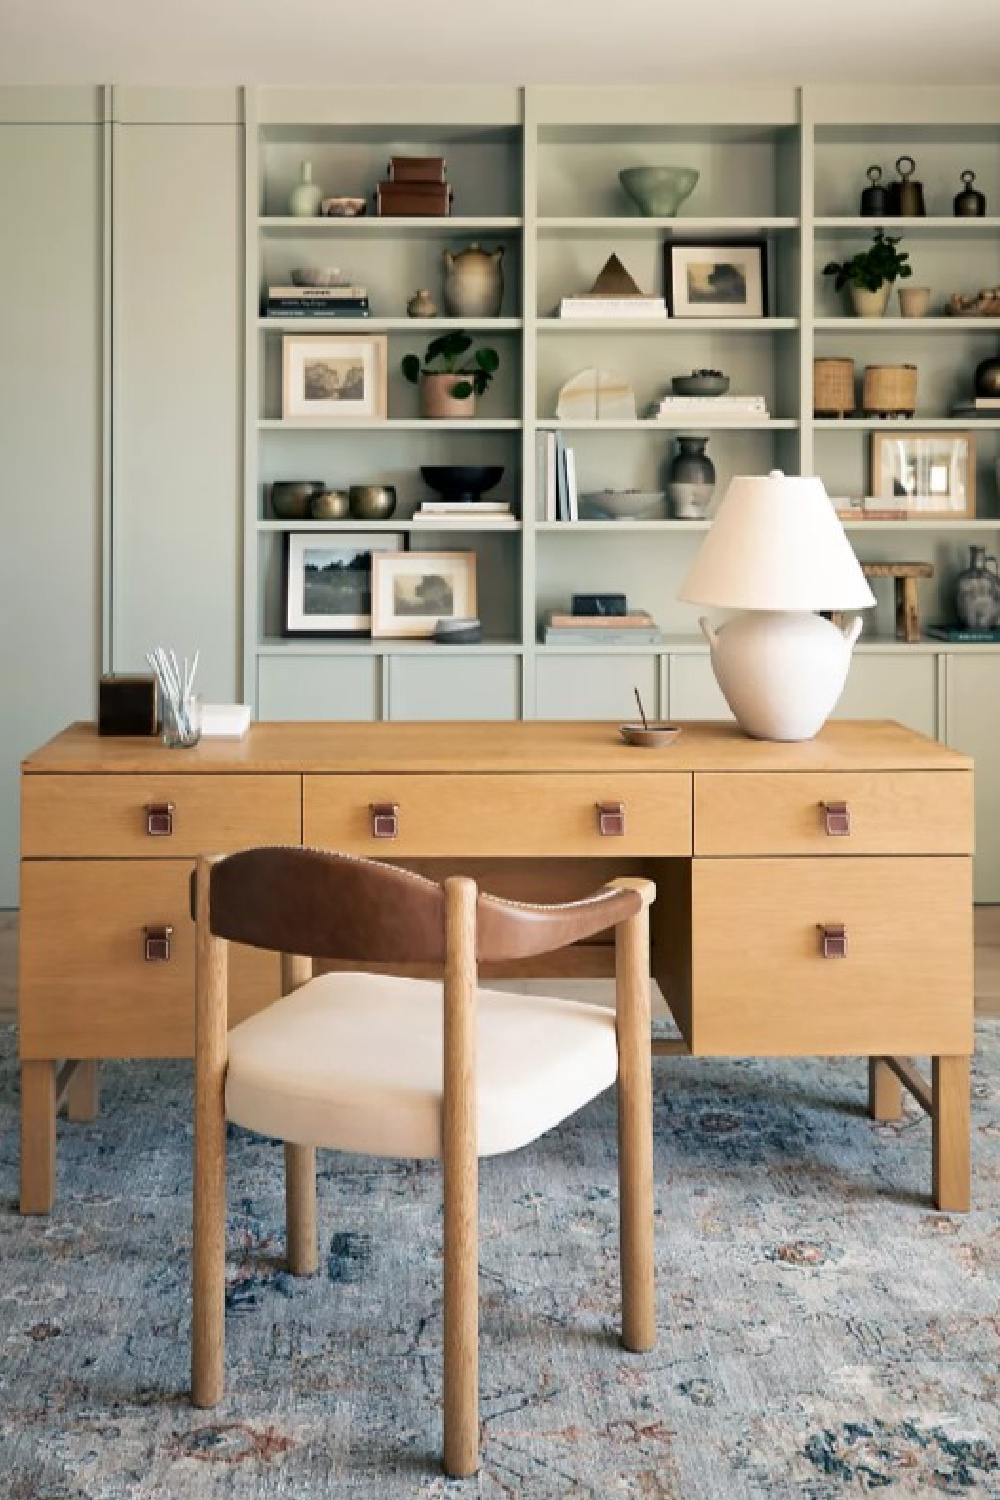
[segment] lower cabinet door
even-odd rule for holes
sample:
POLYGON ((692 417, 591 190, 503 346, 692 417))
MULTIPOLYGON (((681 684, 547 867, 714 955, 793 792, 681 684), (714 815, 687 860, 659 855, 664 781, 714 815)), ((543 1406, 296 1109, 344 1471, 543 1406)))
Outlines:
POLYGON ((630 722, 637 718, 635 691, 639 690, 649 717, 660 717, 657 658, 651 655, 628 655, 624 654, 592 655, 566 652, 539 655, 536 662, 536 691, 535 718, 543 720, 572 720, 603 719, 630 722))
POLYGON ((443 647, 441 656, 392 654, 388 661, 389 716, 393 721, 480 720, 517 720, 520 713, 520 657, 513 655, 490 655, 486 654, 452 655, 443 647))
POLYGON ((970 858, 931 857, 696 859, 692 874, 692 1049, 699 1054, 792 1055, 895 1055, 964 1054, 972 1051, 973 995, 970 858))
POLYGON ((380 701, 379 682, 380 664, 377 658, 370 656, 357 657, 290 654, 286 657, 260 657, 257 664, 257 718, 264 721, 305 721, 310 720, 369 721, 378 718, 380 701))
MULTIPOLYGON (((189 879, 192 866, 189 861, 79 860, 22 863, 22 899, 20 1013, 20 1053, 23 1058, 92 1058, 192 1056, 194 1043, 195 927, 189 913, 189 879), (169 956, 146 956, 149 937, 151 955, 164 954, 161 932, 169 927, 169 956)), ((280 994, 280 973, 278 956, 233 945, 230 960, 230 1025, 258 1009, 280 994)))

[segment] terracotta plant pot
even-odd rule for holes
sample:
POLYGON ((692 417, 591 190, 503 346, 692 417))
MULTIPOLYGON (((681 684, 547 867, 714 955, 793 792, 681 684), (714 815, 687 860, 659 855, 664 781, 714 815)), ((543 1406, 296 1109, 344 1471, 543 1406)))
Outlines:
POLYGON ((453 374, 432 374, 422 373, 420 388, 421 415, 427 418, 438 419, 469 419, 475 416, 475 391, 471 392, 467 397, 459 399, 451 395, 454 385, 467 379, 465 376, 453 374))

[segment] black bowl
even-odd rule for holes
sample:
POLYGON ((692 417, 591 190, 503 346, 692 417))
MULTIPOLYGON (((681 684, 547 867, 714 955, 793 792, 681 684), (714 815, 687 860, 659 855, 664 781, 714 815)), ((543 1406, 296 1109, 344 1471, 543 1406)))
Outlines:
POLYGON ((450 501, 475 501, 499 482, 505 472, 502 465, 444 465, 440 466, 421 466, 420 472, 426 483, 444 499, 450 501))

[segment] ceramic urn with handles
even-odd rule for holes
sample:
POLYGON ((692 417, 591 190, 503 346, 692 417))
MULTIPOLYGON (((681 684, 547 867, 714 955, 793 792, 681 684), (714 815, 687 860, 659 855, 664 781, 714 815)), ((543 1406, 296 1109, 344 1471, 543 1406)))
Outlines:
POLYGON ((495 317, 500 315, 503 293, 502 261, 504 250, 501 245, 491 252, 476 244, 472 244, 456 254, 447 249, 443 253, 445 269, 444 302, 448 315, 465 318, 495 317))

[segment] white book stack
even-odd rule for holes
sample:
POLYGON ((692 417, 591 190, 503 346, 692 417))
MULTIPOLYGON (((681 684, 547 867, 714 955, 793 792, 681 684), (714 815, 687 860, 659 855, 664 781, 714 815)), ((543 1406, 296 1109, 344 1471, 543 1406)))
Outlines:
POLYGON ((424 501, 414 512, 413 520, 440 529, 471 527, 479 525, 500 526, 516 526, 517 522, 509 502, 499 501, 441 501, 424 501))
POLYGON ((669 316, 665 301, 662 297, 639 295, 614 297, 590 294, 562 298, 559 305, 560 318, 626 320, 664 319, 669 316))
POLYGON ((658 420, 673 422, 702 418, 715 422, 722 421, 744 422, 770 419, 764 395, 747 395, 693 396, 664 396, 650 414, 658 420))

